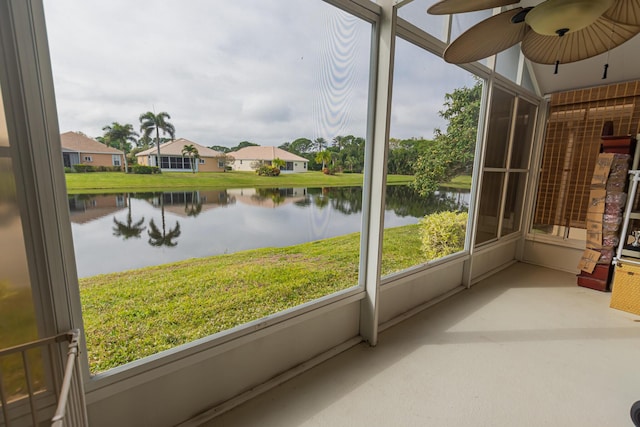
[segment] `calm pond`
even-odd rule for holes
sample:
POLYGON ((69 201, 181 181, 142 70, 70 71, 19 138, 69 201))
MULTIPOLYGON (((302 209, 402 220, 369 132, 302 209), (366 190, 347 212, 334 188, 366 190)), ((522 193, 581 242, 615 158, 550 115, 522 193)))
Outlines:
MULTIPOLYGON (((362 187, 337 187, 333 188, 300 188, 240 189, 111 194, 107 195, 68 195, 76 259, 79 278, 167 263, 190 258, 197 258, 263 247, 283 247, 360 231, 362 211, 362 187)), ((424 215, 445 210, 467 210, 470 193, 441 191, 429 198, 422 198, 407 186, 388 186, 384 222, 386 228, 417 223, 424 215)))

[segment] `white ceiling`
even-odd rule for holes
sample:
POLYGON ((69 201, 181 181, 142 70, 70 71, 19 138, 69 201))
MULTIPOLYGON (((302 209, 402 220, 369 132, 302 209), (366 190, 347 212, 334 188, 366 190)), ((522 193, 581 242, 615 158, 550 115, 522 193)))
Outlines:
POLYGON ((640 33, 624 44, 612 50, 609 54, 608 61, 606 53, 585 60, 559 66, 558 74, 554 74, 554 65, 531 64, 541 92, 545 94, 572 89, 605 85, 632 80, 640 80, 640 33), (609 64, 607 75, 607 79, 602 79, 605 63, 609 64))
MULTIPOLYGON (((567 64, 560 64, 558 74, 554 74, 554 65, 531 64, 537 82, 542 94, 549 94, 555 92, 579 88, 592 87, 633 80, 640 80, 640 33, 630 40, 607 53, 585 60, 567 64), (609 64, 607 75, 607 79, 602 79, 605 63, 609 64)), ((522 7, 534 6, 542 0, 524 0, 513 6, 522 7)))

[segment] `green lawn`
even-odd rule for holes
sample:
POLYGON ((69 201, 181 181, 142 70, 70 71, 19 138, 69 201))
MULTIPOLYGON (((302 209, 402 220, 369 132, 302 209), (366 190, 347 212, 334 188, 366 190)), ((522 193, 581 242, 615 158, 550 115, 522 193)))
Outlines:
POLYGON ((446 188, 463 189, 470 190, 472 182, 472 177, 469 175, 462 175, 454 178, 449 182, 441 185, 446 188))
MULTIPOLYGON (((99 372, 279 312, 356 285, 358 280, 359 256, 359 233, 282 248, 264 248, 96 276, 80 279, 84 321, 91 371, 99 372)), ((340 174, 330 176, 317 172, 286 174, 276 177, 261 177, 252 172, 229 172, 225 173, 165 173, 158 175, 138 175, 118 173, 75 173, 66 175, 68 191, 74 193, 142 191, 159 191, 172 188, 197 189, 276 187, 321 187, 362 185, 362 174, 340 174)), ((425 262, 417 225, 385 229, 382 274, 386 275, 425 262)), ((470 188, 471 177, 458 177, 447 187, 470 188)), ((413 181, 413 176, 388 176, 388 183, 405 184, 413 181)))
MULTIPOLYGON (((186 172, 166 172, 155 175, 148 175, 126 174, 119 172, 66 173, 67 190, 71 193, 89 193, 98 190, 104 193, 111 192, 156 191, 175 188, 184 189, 216 189, 239 188, 274 187, 319 187, 342 186, 355 186, 362 185, 363 174, 355 174, 341 173, 334 175, 326 175, 320 172, 313 172, 282 174, 277 177, 271 177, 259 176, 253 172, 246 172, 233 171, 224 173, 216 172, 199 172, 194 174, 186 172)), ((413 181, 413 176, 389 175, 386 181, 390 184, 406 184, 413 181)))
MULTIPOLYGON (((80 279, 81 296, 91 372, 98 372, 276 313, 356 285, 358 280, 359 248, 359 232, 347 235, 283 248, 266 248, 184 261, 140 269, 80 279)), ((420 246, 418 224, 385 230, 384 238, 383 275, 425 262, 420 246)))

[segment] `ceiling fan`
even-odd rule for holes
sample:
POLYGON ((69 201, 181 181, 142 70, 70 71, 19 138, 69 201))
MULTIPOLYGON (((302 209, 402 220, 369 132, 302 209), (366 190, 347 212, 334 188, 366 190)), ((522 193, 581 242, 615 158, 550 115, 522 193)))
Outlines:
MULTIPOLYGON (((556 72, 559 64, 583 60, 606 52, 627 41, 640 32, 640 0, 546 0, 533 7, 517 7, 495 15, 475 25, 462 34, 445 49, 444 58, 448 63, 460 64, 476 61, 498 53, 520 42, 524 56, 535 63, 556 65, 556 72)), ((519 3, 519 0, 441 0, 430 7, 426 12, 436 15, 461 13, 493 8, 519 3)))

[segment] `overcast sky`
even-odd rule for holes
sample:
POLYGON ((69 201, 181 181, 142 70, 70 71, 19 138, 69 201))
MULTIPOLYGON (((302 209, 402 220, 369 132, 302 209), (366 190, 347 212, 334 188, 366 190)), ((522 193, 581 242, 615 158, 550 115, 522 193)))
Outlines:
MULTIPOLYGON (((139 130, 138 116, 146 111, 169 112, 176 135, 206 146, 216 145, 233 146, 244 140, 263 145, 279 145, 299 137, 331 139, 338 135, 365 136, 371 26, 319 0, 242 0, 224 1, 202 0, 163 1, 137 0, 44 0, 61 132, 80 131, 92 137, 103 135, 101 128, 114 122, 129 123, 139 130)), ((397 45, 391 137, 432 137, 434 128, 447 126, 436 113, 443 108, 444 94, 460 86, 474 84, 469 74, 401 40, 397 45)))

